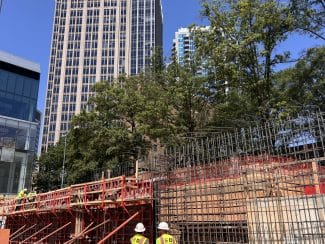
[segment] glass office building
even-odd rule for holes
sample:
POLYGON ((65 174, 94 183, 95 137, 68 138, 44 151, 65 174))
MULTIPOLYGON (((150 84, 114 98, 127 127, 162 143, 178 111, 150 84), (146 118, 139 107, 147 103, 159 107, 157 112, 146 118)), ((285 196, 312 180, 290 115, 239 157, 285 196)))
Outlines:
POLYGON ((33 164, 37 152, 40 120, 40 114, 37 110, 37 105, 38 89, 40 77, 40 69, 39 65, 4 52, 0 52, 0 194, 15 194, 20 190, 24 188, 30 188, 33 164))

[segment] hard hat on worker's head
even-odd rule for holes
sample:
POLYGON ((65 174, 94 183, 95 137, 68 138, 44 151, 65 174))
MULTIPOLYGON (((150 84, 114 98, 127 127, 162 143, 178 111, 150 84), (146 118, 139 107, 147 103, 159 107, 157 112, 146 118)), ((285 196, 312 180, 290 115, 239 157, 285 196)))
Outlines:
POLYGON ((167 223, 165 222, 160 222, 158 226, 158 229, 163 230, 164 230, 168 231, 169 229, 169 227, 167 223))
POLYGON ((24 187, 23 191, 27 191, 26 187, 25 189, 24 187))
POLYGON ((140 232, 140 233, 145 231, 146 230, 143 224, 143 222, 142 224, 141 222, 137 224, 135 230, 134 228, 135 232, 140 232))

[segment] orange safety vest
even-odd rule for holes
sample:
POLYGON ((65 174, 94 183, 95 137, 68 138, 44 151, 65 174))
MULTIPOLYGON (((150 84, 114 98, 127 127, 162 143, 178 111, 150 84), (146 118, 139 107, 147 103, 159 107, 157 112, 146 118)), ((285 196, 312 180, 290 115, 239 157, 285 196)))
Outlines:
POLYGON ((177 244, 176 240, 175 239, 172 235, 166 234, 164 234, 162 235, 156 239, 156 244, 177 244))
POLYGON ((137 234, 134 235, 130 240, 131 244, 149 244, 149 241, 147 237, 146 239, 146 237, 142 235, 137 233, 137 234))

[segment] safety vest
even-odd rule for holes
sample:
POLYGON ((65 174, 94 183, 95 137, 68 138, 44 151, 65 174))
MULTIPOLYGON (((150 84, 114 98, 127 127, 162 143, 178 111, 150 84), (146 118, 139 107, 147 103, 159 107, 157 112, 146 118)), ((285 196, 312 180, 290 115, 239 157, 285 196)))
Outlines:
POLYGON ((21 190, 18 194, 17 198, 19 199, 23 199, 25 196, 25 191, 23 190, 21 190))
POLYGON ((156 239, 156 244, 177 244, 176 240, 175 239, 172 235, 166 234, 164 234, 162 235, 156 239))
POLYGON ((142 235, 137 233, 137 234, 134 235, 130 240, 131 244, 149 244, 149 242, 148 238, 147 238, 142 235))

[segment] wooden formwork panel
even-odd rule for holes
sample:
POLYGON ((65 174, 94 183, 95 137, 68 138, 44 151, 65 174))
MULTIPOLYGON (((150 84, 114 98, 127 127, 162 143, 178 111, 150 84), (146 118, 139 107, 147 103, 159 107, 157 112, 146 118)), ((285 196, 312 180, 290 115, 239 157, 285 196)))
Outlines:
POLYGON ((3 244, 8 244, 9 242, 10 230, 8 229, 0 229, 0 243, 3 244))
POLYGON ((272 197, 291 196, 299 196, 304 194, 304 185, 309 185, 314 182, 307 177, 298 177, 294 175, 282 175, 270 173, 252 172, 237 178, 229 178, 222 180, 202 182, 197 182, 167 187, 162 189, 159 196, 160 202, 160 216, 168 216, 170 221, 189 221, 193 222, 212 221, 243 221, 247 219, 247 202, 251 199, 256 199, 272 197))

